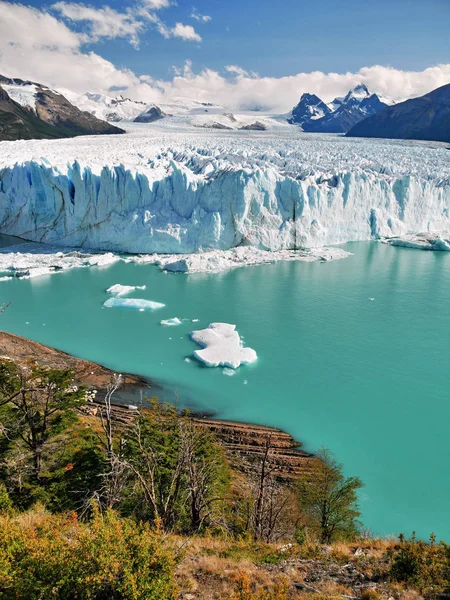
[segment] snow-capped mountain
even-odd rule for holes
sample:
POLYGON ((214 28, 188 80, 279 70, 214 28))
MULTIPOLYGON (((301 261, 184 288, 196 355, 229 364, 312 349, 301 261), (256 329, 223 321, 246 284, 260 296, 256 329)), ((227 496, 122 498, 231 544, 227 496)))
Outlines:
POLYGON ((329 104, 324 103, 318 96, 306 93, 302 95, 300 101, 293 109, 289 122, 301 126, 304 131, 309 132, 338 133, 347 133, 355 124, 385 108, 388 104, 380 99, 378 95, 370 92, 364 84, 360 84, 348 92, 344 98, 336 98, 329 104))
POLYGON ((91 114, 83 112, 71 103, 60 93, 38 83, 19 79, 12 79, 0 75, 0 140, 65 138, 80 135, 87 135, 109 133, 124 133, 122 130, 96 118, 91 114))
POLYGON ((155 103, 135 101, 122 96, 112 97, 102 94, 88 93, 80 95, 74 93, 69 90, 60 90, 79 108, 107 121, 113 122, 150 124, 164 120, 164 127, 175 130, 180 130, 191 127, 204 129, 229 131, 236 130, 248 131, 283 130, 289 127, 285 119, 277 115, 265 114, 254 111, 240 111, 233 114, 229 108, 212 103, 183 97, 175 97, 155 103))
POLYGON ((74 104, 83 111, 89 112, 98 118, 106 120, 110 122, 132 121, 139 115, 147 110, 149 104, 144 102, 132 100, 121 95, 113 97, 98 93, 88 93, 80 95, 68 90, 61 90, 70 100, 74 104))

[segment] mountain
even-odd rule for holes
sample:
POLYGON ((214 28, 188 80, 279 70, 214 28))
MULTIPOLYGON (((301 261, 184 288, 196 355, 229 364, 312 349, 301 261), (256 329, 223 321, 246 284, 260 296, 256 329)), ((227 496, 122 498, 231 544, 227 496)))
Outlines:
POLYGON ((87 93, 82 95, 78 95, 68 90, 63 90, 72 103, 82 110, 89 112, 98 118, 106 120, 110 122, 133 121, 137 116, 146 111, 149 107, 149 103, 134 100, 120 95, 113 97, 98 93, 87 93))
POLYGON ((447 84, 421 97, 408 100, 393 106, 388 107, 357 124, 347 132, 347 136, 407 139, 428 140, 450 142, 450 84, 447 84))
POLYGON ((292 124, 300 125, 305 132, 345 133, 359 122, 385 108, 388 104, 382 101, 377 94, 371 93, 365 85, 361 84, 350 90, 344 98, 336 98, 329 104, 324 103, 318 96, 306 93, 302 95, 299 103, 293 108, 291 117, 288 121, 292 124))
POLYGON ((139 123, 150 123, 164 118, 165 114, 158 106, 151 106, 136 117, 133 121, 139 123))
POLYGON ((0 74, 0 140, 67 138, 82 135, 109 134, 125 133, 124 131, 98 119, 89 113, 81 111, 67 100, 62 94, 35 82, 6 78, 0 74))

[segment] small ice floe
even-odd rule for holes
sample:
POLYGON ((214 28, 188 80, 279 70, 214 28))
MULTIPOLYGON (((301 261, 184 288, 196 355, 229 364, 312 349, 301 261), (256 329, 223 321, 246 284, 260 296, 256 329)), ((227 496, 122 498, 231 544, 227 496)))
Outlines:
POLYGON ((247 385, 248 383, 247 379, 246 381, 245 379, 243 382, 244 385, 247 385))
POLYGON ((234 376, 236 373, 236 371, 227 367, 225 367, 222 372, 224 375, 229 376, 234 376))
POLYGON ((165 307, 165 304, 143 299, 125 298, 114 297, 110 298, 104 302, 103 306, 110 308, 128 308, 142 310, 153 310, 165 307))
POLYGON ((110 287, 105 291, 108 293, 116 296, 117 297, 124 296, 136 290, 146 290, 146 285, 140 286, 132 286, 126 285, 116 284, 110 287))
POLYGON ((225 323, 211 323, 208 328, 201 330, 194 331, 190 333, 191 339, 204 349, 193 352, 195 357, 209 367, 216 367, 220 366, 234 369, 238 368, 241 364, 248 364, 257 360, 257 355, 254 349, 248 348, 244 348, 238 332, 236 330, 236 325, 225 323))
POLYGON ((370 297, 368 298, 370 301, 374 301, 376 299, 374 297, 370 297))
POLYGON ((191 361, 192 360, 188 357, 185 357, 184 361, 187 363, 190 363, 191 361))
POLYGON ((193 324, 195 322, 199 322, 199 319, 192 319, 193 324))
POLYGON ((182 322, 179 318, 175 317, 174 318, 164 319, 166 320, 161 320, 160 324, 164 326, 177 326, 182 324, 182 322))

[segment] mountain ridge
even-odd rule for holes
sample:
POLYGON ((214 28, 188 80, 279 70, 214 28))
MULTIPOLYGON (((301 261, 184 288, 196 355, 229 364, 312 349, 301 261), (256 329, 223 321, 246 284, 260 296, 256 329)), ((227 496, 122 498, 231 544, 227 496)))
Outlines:
POLYGON ((345 135, 351 137, 362 137, 407 139, 428 140, 446 142, 450 142, 450 83, 449 83, 417 98, 410 99, 387 108, 354 125, 345 135))
POLYGON ((353 88, 342 98, 337 97, 332 102, 327 104, 316 95, 307 93, 302 94, 299 102, 292 110, 291 116, 288 120, 289 123, 301 126, 304 132, 339 133, 346 133, 357 123, 388 106, 377 94, 373 93, 362 83, 353 88))

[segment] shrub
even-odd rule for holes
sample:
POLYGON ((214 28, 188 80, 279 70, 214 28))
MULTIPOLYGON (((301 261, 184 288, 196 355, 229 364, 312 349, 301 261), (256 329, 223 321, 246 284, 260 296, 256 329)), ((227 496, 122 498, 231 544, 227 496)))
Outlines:
POLYGON ((176 587, 174 581, 174 558, 170 549, 165 546, 159 533, 152 530, 148 525, 136 523, 128 519, 120 519, 112 511, 103 516, 94 510, 94 517, 88 525, 80 523, 75 513, 53 516, 43 512, 39 514, 31 512, 15 517, 0 514, 0 597, 9 600, 21 598, 36 600, 43 598, 54 598, 58 600, 156 600, 176 598, 176 587))

